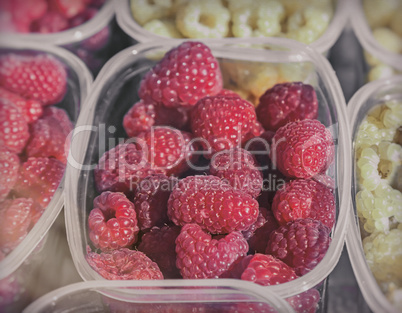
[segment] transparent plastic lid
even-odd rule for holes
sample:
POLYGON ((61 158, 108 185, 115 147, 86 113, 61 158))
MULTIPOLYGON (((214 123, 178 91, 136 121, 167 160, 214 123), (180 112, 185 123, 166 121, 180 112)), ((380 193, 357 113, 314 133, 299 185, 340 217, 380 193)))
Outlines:
POLYGON ((88 38, 102 30, 102 29, 108 25, 114 16, 113 0, 107 0, 95 16, 86 22, 80 25, 60 32, 44 34, 36 33, 29 33, 27 34, 23 33, 1 34, 2 40, 3 43, 12 42, 15 40, 22 41, 30 41, 36 43, 59 45, 66 45, 80 42, 88 38))
MULTIPOLYGON (((87 247, 90 243, 87 231, 87 222, 88 210, 96 193, 93 183, 93 169, 99 159, 97 144, 104 145, 99 140, 99 131, 107 131, 109 125, 121 122, 121 117, 130 108, 123 105, 128 101, 130 106, 136 101, 138 84, 142 75, 151 67, 155 60, 171 48, 178 45, 182 41, 167 40, 157 43, 142 43, 126 49, 116 55, 105 65, 96 79, 90 95, 87 99, 73 136, 66 176, 66 204, 65 208, 67 233, 70 248, 76 268, 84 280, 104 279, 90 267, 86 260, 87 247)), ((350 135, 346 115, 346 106, 339 82, 327 59, 311 48, 294 41, 278 38, 259 38, 250 40, 236 41, 236 44, 224 44, 210 46, 213 54, 220 60, 240 61, 249 60, 260 62, 288 64, 295 62, 308 62, 314 69, 307 79, 315 86, 322 108, 319 115, 324 124, 332 129, 337 137, 336 158, 334 173, 337 183, 336 193, 337 203, 337 217, 336 226, 332 232, 332 242, 323 260, 310 272, 296 280, 279 285, 266 287, 256 286, 262 290, 270 290, 286 298, 298 294, 319 284, 329 275, 338 262, 344 243, 348 210, 350 203, 350 179, 349 174, 351 170, 350 153, 350 135), (253 45, 266 49, 249 48, 253 45)), ((191 280, 191 285, 206 284, 201 280, 191 280)), ((209 279, 208 284, 214 285, 220 281, 219 279, 209 279)))
POLYGON ((374 37, 371 29, 366 19, 364 11, 362 5, 362 0, 352 0, 351 3, 349 17, 355 34, 361 44, 366 51, 377 58, 384 63, 398 70, 402 70, 402 55, 388 51, 381 46, 374 37))
MULTIPOLYGON (((66 110, 74 122, 77 120, 81 107, 84 103, 84 100, 88 93, 93 80, 91 74, 83 62, 77 57, 68 51, 58 47, 48 46, 41 43, 29 43, 16 40, 12 42, 0 44, 0 50, 13 51, 31 51, 39 53, 48 53, 54 56, 62 62, 68 68, 67 92, 61 103, 57 105, 66 110)), ((52 199, 38 221, 21 243, 0 262, 0 279, 6 277, 14 272, 27 258, 38 245, 47 233, 63 206, 64 202, 64 181, 62 180, 52 199)))
MULTIPOLYGON (((374 312, 400 312, 389 301, 380 288, 367 263, 363 247, 358 217, 356 211, 355 195, 358 190, 356 184, 356 176, 354 156, 354 148, 351 155, 351 161, 353 162, 352 181, 352 200, 348 214, 348 227, 346 239, 346 244, 353 270, 362 293, 367 303, 374 312)), ((371 109, 383 102, 395 99, 402 100, 402 76, 395 76, 391 78, 375 81, 367 84, 358 90, 349 102, 347 108, 352 134, 353 148, 356 134, 361 123, 371 109)))
MULTIPOLYGON (((146 30, 136 22, 132 15, 130 5, 130 0, 123 0, 119 1, 116 1, 115 8, 117 21, 120 27, 131 37, 139 42, 144 42, 166 40, 167 38, 155 34, 146 30)), ((321 53, 327 53, 335 43, 342 31, 347 20, 348 9, 348 0, 336 0, 336 8, 332 20, 324 33, 325 34, 309 45, 321 53)), ((221 44, 227 42, 232 42, 232 40, 242 40, 243 38, 226 37, 228 38, 212 39, 192 39, 202 41, 208 44, 221 44)), ((189 40, 188 38, 180 40, 189 40)))

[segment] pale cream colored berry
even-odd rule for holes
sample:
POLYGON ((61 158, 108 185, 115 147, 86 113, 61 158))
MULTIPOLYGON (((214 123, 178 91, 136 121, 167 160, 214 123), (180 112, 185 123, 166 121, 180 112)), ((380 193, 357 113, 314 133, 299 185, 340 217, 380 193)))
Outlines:
POLYGON ((176 27, 175 21, 173 19, 169 19, 165 18, 166 19, 156 19, 149 22, 144 25, 143 28, 148 31, 160 36, 171 38, 181 38, 183 37, 176 27))
POLYGON ((401 37, 402 37, 402 5, 400 5, 397 10, 392 17, 391 21, 390 22, 390 28, 397 34, 401 37))
POLYGON ((130 0, 130 5, 133 17, 137 22, 139 24, 142 26, 151 20, 158 19, 169 16, 172 12, 171 9, 173 6, 173 0, 130 0))
POLYGON ((373 31, 373 35, 374 37, 380 45, 381 46, 388 51, 395 53, 400 53, 402 49, 402 42, 401 37, 390 29, 385 27, 381 27, 379 28, 375 28, 373 31))
POLYGON ((381 119, 383 123, 386 128, 397 128, 402 126, 402 102, 398 101, 390 101, 386 103, 387 109, 384 110, 381 115, 381 119))
POLYGON ((363 8, 367 21, 371 28, 382 27, 387 26, 392 17, 394 13, 398 8, 401 2, 400 0, 363 0, 363 8))
POLYGON ((230 14, 228 9, 224 7, 220 0, 192 0, 179 7, 179 8, 176 14, 176 25, 179 30, 185 37, 192 38, 221 38, 226 37, 229 33, 230 14))
POLYGON ((308 6, 323 7, 325 6, 332 7, 332 0, 281 0, 281 1, 284 6, 286 10, 287 15, 289 16, 293 14, 297 11, 302 10, 308 6))
POLYGON ((396 72, 395 71, 391 66, 381 63, 380 64, 373 67, 370 70, 367 77, 368 79, 368 81, 373 81, 381 79, 389 78, 395 75, 396 72))

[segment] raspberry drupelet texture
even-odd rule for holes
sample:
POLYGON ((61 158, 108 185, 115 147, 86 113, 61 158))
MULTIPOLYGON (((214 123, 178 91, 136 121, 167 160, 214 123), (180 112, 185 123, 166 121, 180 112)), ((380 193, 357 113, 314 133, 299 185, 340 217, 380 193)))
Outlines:
POLYGON ((250 260, 248 265, 245 269, 240 278, 243 280, 251 281, 264 286, 275 285, 287 282, 295 279, 298 277, 295 272, 294 269, 289 266, 280 260, 270 255, 256 253, 250 260))
POLYGON ((137 143, 139 147, 143 152, 148 161, 152 166, 154 168, 162 172, 166 173, 167 176, 173 175, 178 176, 189 168, 189 164, 194 164, 197 155, 193 153, 196 149, 195 145, 191 144, 192 136, 190 133, 180 131, 180 130, 166 126, 152 127, 150 131, 140 134, 137 138, 137 143))
POLYGON ((204 97, 218 94, 221 91, 223 83, 219 65, 216 59, 212 54, 210 49, 204 44, 200 42, 193 42, 189 41, 183 43, 177 47, 172 49, 152 68, 148 72, 143 79, 140 86, 139 93, 140 98, 147 102, 161 103, 167 107, 194 106, 198 101, 204 97))
POLYGON ((151 127, 156 126, 170 126, 184 131, 189 121, 189 114, 186 109, 181 107, 175 108, 168 108, 161 104, 147 103, 142 100, 140 100, 132 106, 128 112, 125 115, 123 119, 123 126, 126 132, 129 137, 137 137, 140 133, 150 131, 151 127))
POLYGON ((200 226, 196 224, 187 224, 182 227, 181 231, 176 240, 176 247, 177 259, 176 264, 183 278, 188 279, 211 278, 217 278, 230 267, 231 264, 239 257, 246 254, 248 250, 248 244, 240 232, 233 232, 224 236, 220 236, 216 239, 212 238, 211 235, 202 230, 200 226))
POLYGON ((62 109, 54 107, 47 107, 44 111, 43 115, 40 119, 30 125, 31 135, 26 147, 26 152, 29 157, 54 157, 66 165, 69 145, 69 140, 68 136, 72 130, 73 126, 66 112, 62 109))
POLYGON ((175 225, 171 226, 166 225, 160 228, 155 226, 142 236, 141 242, 138 246, 138 250, 144 253, 153 261, 157 263, 165 279, 181 278, 180 272, 176 266, 176 252, 175 250, 176 246, 175 241, 180 232, 180 227, 175 225))
POLYGON ((31 198, 38 203, 44 208, 49 204, 63 177, 65 168, 65 165, 56 159, 50 158, 40 158, 30 157, 27 161, 22 164, 19 171, 19 176, 16 184, 13 190, 18 196, 31 198))
POLYGON ((169 178, 163 174, 154 174, 144 178, 137 187, 133 201, 137 215, 139 228, 143 231, 147 230, 155 226, 161 227, 165 224, 169 223, 169 219, 167 215, 167 205, 170 194, 175 182, 174 178, 169 178))
POLYGON ((29 137, 29 128, 27 123, 19 109, 10 103, 8 102, 0 101, 0 146, 5 148, 12 152, 18 153, 22 152, 29 137))
POLYGON ((43 111, 42 106, 40 102, 36 100, 25 99, 17 94, 7 90, 7 89, 0 87, 0 102, 8 102, 12 104, 19 109, 21 113, 24 117, 27 123, 31 123, 37 120, 41 116, 43 111))
POLYGON ((236 231, 240 231, 248 229, 257 219, 259 211, 258 202, 248 194, 235 190, 228 184, 221 179, 215 176, 203 176, 189 176, 179 181, 173 189, 168 201, 168 216, 175 224, 181 226, 190 223, 196 223, 202 228, 214 234, 224 234, 236 231))
POLYGON ((243 255, 245 256, 241 256, 233 262, 230 266, 227 271, 226 271, 220 275, 220 278, 232 278, 241 279, 241 276, 247 267, 254 255, 243 255))
POLYGON ((18 94, 25 98, 39 101, 44 105, 50 105, 61 101, 65 94, 67 89, 67 72, 63 64, 53 56, 46 54, 41 54, 34 56, 20 55, 9 53, 0 57, 0 86, 18 94))
POLYGON ((18 178, 18 174, 20 163, 18 155, 9 151, 3 147, 0 147, 0 202, 4 200, 7 196, 14 186, 18 178))
POLYGON ((278 84, 268 90, 261 96, 256 110, 258 119, 266 130, 275 131, 290 122, 306 119, 316 119, 318 115, 318 102, 316 92, 312 86, 301 82, 289 82, 278 84))
POLYGON ((229 149, 233 147, 239 146, 245 143, 252 138, 260 135, 264 130, 256 119, 256 115, 254 107, 251 103, 237 96, 227 95, 217 95, 219 96, 205 97, 198 102, 191 113, 191 127, 194 137, 206 140, 203 144, 204 149, 206 149, 206 156, 210 158, 216 152, 229 149))
POLYGON ((89 237, 96 248, 99 248, 103 251, 111 250, 128 247, 134 244, 137 240, 137 236, 139 229, 136 214, 133 203, 129 201, 123 193, 113 192, 106 191, 94 199, 93 206, 88 218, 89 233, 89 237))
POLYGON ((288 265, 295 269, 297 275, 302 276, 310 271, 320 262, 327 252, 331 239, 329 235, 331 230, 319 221, 308 218, 305 219, 298 219, 280 227, 271 234, 267 246, 266 253, 274 256, 285 262, 288 265))
POLYGON ((300 218, 311 218, 320 221, 331 230, 335 222, 336 207, 335 198, 332 190, 318 182, 311 179, 296 179, 285 184, 284 188, 277 191, 272 204, 272 211, 280 225, 283 225, 290 221, 300 218))
POLYGON ((234 148, 230 150, 226 150, 216 153, 211 160, 210 167, 210 174, 221 178, 227 180, 234 189, 242 191, 249 194, 255 198, 260 194, 263 181, 262 173, 259 171, 258 166, 252 154, 244 149, 238 148, 234 148))
POLYGON ((317 309, 317 306, 320 300, 320 294, 318 290, 313 288, 306 291, 291 297, 287 298, 286 297, 286 301, 292 306, 296 313, 315 313, 317 309))
POLYGON ((164 277, 157 264, 150 259, 142 252, 125 248, 118 249, 108 252, 103 252, 99 254, 94 252, 88 251, 86 258, 87 261, 92 268, 103 277, 109 280, 156 280, 163 279, 164 277))
POLYGON ((137 186, 143 178, 152 174, 159 173, 154 169, 152 169, 151 164, 146 159, 142 151, 138 149, 136 145, 132 143, 120 144, 104 153, 94 171, 95 182, 98 192, 109 191, 122 192, 128 195, 132 195, 135 191, 137 186))
POLYGON ((301 121, 291 122, 278 129, 273 139, 270 154, 271 161, 285 176, 296 178, 310 178, 317 174, 322 173, 327 170, 334 157, 334 142, 331 134, 320 121, 307 119, 301 121))

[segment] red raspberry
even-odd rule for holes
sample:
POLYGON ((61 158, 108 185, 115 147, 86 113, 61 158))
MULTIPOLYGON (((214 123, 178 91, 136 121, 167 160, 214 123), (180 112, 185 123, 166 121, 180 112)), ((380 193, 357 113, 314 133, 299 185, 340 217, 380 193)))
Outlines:
POLYGON ((221 74, 218 62, 206 45, 200 42, 195 42, 187 41, 167 52, 163 58, 151 69, 147 73, 143 79, 140 86, 139 93, 140 98, 147 102, 163 103, 166 107, 193 106, 201 99, 207 96, 216 95, 221 91, 223 83, 221 74))
POLYGON ((272 210, 276 218, 280 225, 283 225, 290 221, 300 218, 311 218, 320 221, 331 230, 335 222, 336 206, 335 198, 331 189, 311 179, 297 179, 285 184, 284 188, 278 190, 273 200, 272 210))
MULTIPOLYGON (((192 111, 191 118, 191 128, 194 136, 203 138, 208 142, 207 146, 204 142, 204 148, 213 149, 209 153, 213 153, 231 148, 243 144, 252 137, 259 136, 263 131, 258 124, 254 107, 251 103, 237 96, 216 96, 212 97, 206 97, 200 100, 192 111)), ((212 155, 208 154, 209 158, 212 155)))
POLYGON ((190 143, 192 139, 191 134, 166 126, 160 126, 156 127, 152 127, 150 131, 143 133, 138 136, 138 144, 153 167, 169 176, 172 175, 179 175, 187 170, 192 163, 193 165, 197 155, 193 153, 196 149, 196 147, 190 143))
POLYGON ((71 18, 74 17, 84 11, 86 6, 87 0, 48 0, 49 2, 50 7, 54 10, 56 10, 67 18, 71 18))
POLYGON ((168 202, 168 217, 177 225, 184 225, 187 223, 196 223, 202 228, 214 234, 225 234, 234 231, 240 231, 248 229, 257 220, 258 214, 258 202, 249 195, 233 189, 231 186, 216 176, 203 176, 189 176, 179 181, 173 189, 168 202))
POLYGON ((62 100, 67 90, 67 72, 65 66, 53 56, 45 54, 41 54, 34 56, 18 55, 14 53, 8 53, 0 57, 0 85, 7 89, 20 95, 25 98, 39 101, 44 105, 54 104, 62 100))
POLYGON ((230 266, 227 271, 220 275, 220 278, 230 278, 241 279, 241 276, 247 267, 254 255, 243 255, 245 256, 241 256, 233 262, 230 266))
POLYGON ((322 173, 327 170, 334 157, 334 145, 333 138, 329 130, 317 120, 301 120, 303 121, 292 122, 278 129, 273 139, 270 155, 273 163, 283 174, 289 177, 300 178, 309 178, 317 174, 322 173))
POLYGON ((33 21, 41 18, 46 12, 48 7, 46 0, 11 0, 11 5, 10 9, 14 23, 18 32, 29 33, 29 26, 33 21))
POLYGON ((319 221, 308 218, 306 219, 298 219, 280 227, 271 234, 268 243, 266 251, 267 254, 271 254, 295 269, 297 275, 304 275, 310 271, 320 262, 327 252, 331 239, 329 235, 331 230, 319 221))
POLYGON ((263 207, 260 207, 257 221, 247 230, 242 232, 243 236, 247 239, 250 249, 250 253, 265 253, 266 248, 269 238, 270 234, 279 227, 279 226, 272 212, 263 207))
POLYGON ((26 147, 26 152, 29 157, 54 157, 66 165, 69 145, 69 140, 68 136, 72 130, 73 126, 66 112, 62 109, 54 107, 49 107, 45 109, 43 117, 31 125, 31 136, 26 147))
POLYGON ((87 7, 84 11, 69 19, 69 28, 73 28, 78 26, 93 18, 98 12, 98 9, 91 7, 87 7))
POLYGON ((202 278, 217 278, 230 267, 231 264, 239 257, 246 254, 248 250, 248 246, 246 241, 240 232, 232 232, 224 236, 218 236, 218 239, 213 239, 211 235, 202 230, 200 226, 196 224, 185 224, 182 228, 180 233, 176 240, 176 246, 177 260, 176 264, 180 271, 183 278, 197 279, 202 278))
POLYGON ((109 280, 156 280, 163 279, 163 275, 160 270, 157 264, 150 259, 143 253, 139 251, 131 250, 124 248, 98 254, 89 250, 86 257, 87 261, 91 267, 103 277, 109 280))
POLYGON ((26 236, 31 226, 31 211, 34 211, 37 204, 31 199, 17 198, 12 200, 10 199, 0 203, 0 249, 7 254, 13 250, 26 236))
POLYGON ((35 32, 47 34, 48 33, 53 33, 62 31, 68 29, 69 25, 69 21, 68 20, 65 16, 60 13, 56 11, 48 11, 42 18, 37 20, 32 23, 30 28, 31 32, 35 32))
POLYGON ((139 102, 135 103, 125 115, 123 121, 123 126, 126 132, 129 137, 137 137, 140 133, 149 131, 154 126, 159 126, 163 125, 172 127, 183 130, 186 126, 188 122, 188 112, 183 108, 167 108, 161 104, 145 103, 142 99, 139 102))
POLYGON ((41 116, 43 111, 41 103, 35 100, 29 100, 22 97, 1 87, 0 88, 0 101, 5 103, 9 102, 19 109, 25 119, 27 123, 31 123, 37 120, 41 116))
POLYGON ((255 198, 260 194, 263 181, 262 173, 258 169, 258 165, 250 152, 240 148, 234 148, 230 150, 226 150, 216 153, 213 157, 210 164, 210 174, 227 180, 229 184, 237 190, 240 190, 251 195, 255 198))
POLYGON ((161 227, 165 224, 170 223, 167 214, 167 205, 169 197, 175 181, 162 174, 156 174, 145 177, 137 187, 133 201, 137 215, 139 226, 142 232, 155 226, 161 227))
POLYGON ((139 229, 137 223, 137 218, 133 203, 129 201, 123 193, 119 193, 106 191, 94 199, 93 208, 90 213, 88 218, 89 232, 89 236, 95 247, 105 251, 128 247, 136 242, 139 229))
POLYGON ((95 181, 98 192, 109 191, 113 191, 126 193, 128 195, 132 195, 140 181, 147 176, 159 172, 151 168, 151 165, 145 158, 142 151, 137 148, 135 144, 130 143, 126 144, 120 144, 104 153, 94 171, 95 181))
POLYGON ((261 96, 256 110, 258 119, 266 130, 276 131, 276 130, 290 122, 306 119, 316 119, 318 115, 318 102, 316 92, 312 86, 301 82, 289 82, 277 84, 269 89, 261 96))
POLYGON ((170 227, 166 225, 161 228, 155 226, 148 232, 142 236, 141 242, 138 246, 138 250, 144 253, 153 261, 157 263, 165 279, 181 278, 180 273, 176 265, 176 253, 175 248, 176 246, 175 241, 180 232, 180 227, 175 225, 170 227))
POLYGON ((318 302, 320 301, 320 295, 319 291, 313 288, 306 291, 291 297, 287 298, 286 297, 286 301, 292 306, 296 313, 315 313, 317 309, 318 302))
POLYGON ((40 158, 30 157, 26 162, 21 165, 19 172, 19 177, 14 188, 15 193, 20 196, 23 197, 31 198, 45 208, 49 203, 58 187, 64 175, 65 165, 56 159, 48 158, 40 158))
POLYGON ((0 101, 0 146, 5 148, 12 152, 19 153, 22 151, 29 137, 29 130, 28 125, 18 108, 11 104, 7 102, 0 101))
POLYGON ((0 202, 4 200, 12 189, 17 181, 18 177, 18 173, 20 165, 20 162, 17 154, 11 152, 0 146, 0 202))
POLYGON ((267 286, 281 284, 298 278, 293 268, 290 267, 283 262, 270 255, 256 253, 250 261, 247 267, 241 275, 241 279, 244 280, 251 281, 263 286, 267 286))

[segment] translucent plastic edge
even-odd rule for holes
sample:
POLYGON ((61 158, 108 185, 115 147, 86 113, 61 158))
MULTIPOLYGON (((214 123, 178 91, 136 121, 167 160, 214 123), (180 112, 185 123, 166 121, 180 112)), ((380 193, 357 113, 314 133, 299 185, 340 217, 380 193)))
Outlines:
MULTIPOLYGON (((23 313, 36 313, 53 304, 60 299, 64 297, 81 291, 85 291, 89 290, 94 291, 104 289, 136 287, 161 287, 170 288, 175 287, 179 288, 186 287, 210 287, 211 285, 208 280, 199 280, 194 282, 189 280, 177 281, 172 280, 168 281, 162 281, 151 280, 147 281, 91 281, 75 283, 55 290, 39 298, 24 309, 23 313)), ((218 287, 231 289, 235 289, 241 291, 246 291, 257 296, 271 305, 276 309, 278 313, 291 313, 295 312, 288 302, 287 302, 274 293, 259 288, 255 288, 256 284, 250 282, 227 279, 216 279, 213 284, 213 287, 218 287)), ((196 288, 193 293, 197 293, 196 288)))
MULTIPOLYGON (((350 132, 346 116, 346 103, 338 80, 333 69, 327 59, 310 47, 292 40, 280 38, 254 38, 245 40, 252 44, 271 44, 292 49, 293 53, 299 55, 303 53, 309 55, 309 60, 315 64, 328 91, 333 97, 338 118, 339 130, 338 143, 339 141, 338 177, 344 177, 339 183, 342 188, 339 197, 340 201, 338 218, 330 246, 324 258, 312 271, 297 279, 283 284, 265 287, 256 286, 264 290, 268 289, 286 298, 300 293, 314 287, 320 283, 332 272, 339 260, 344 244, 348 211, 351 199, 351 181, 347 175, 351 170, 350 156, 351 152, 350 132)), ((68 165, 66 173, 66 208, 65 213, 66 219, 67 237, 74 263, 78 272, 84 280, 105 280, 93 270, 87 262, 82 251, 82 244, 83 240, 77 214, 79 210, 74 202, 77 198, 76 188, 80 173, 79 169, 68 165)), ((175 40, 165 40, 160 43, 143 43, 132 46, 118 53, 107 62, 97 77, 77 125, 92 125, 96 102, 103 86, 115 72, 125 67, 125 60, 132 54, 138 54, 150 48, 163 46, 172 47, 182 42, 175 40)), ((90 135, 81 137, 79 142, 73 141, 71 151, 78 160, 83 160, 90 135)), ((253 49, 253 61, 261 61, 274 51, 253 49)), ((275 56, 279 62, 285 62, 286 53, 282 51, 275 56)), ((226 54, 235 53, 235 49, 224 49, 226 54)), ((219 48, 211 45, 212 50, 219 48)), ((294 60, 303 61, 295 56, 294 60)))
MULTIPOLYGON (((170 40, 165 37, 160 36, 146 30, 136 22, 132 15, 129 0, 115 0, 115 5, 116 19, 120 27, 132 38, 139 42, 144 42, 166 40, 170 40)), ((340 35, 347 21, 348 9, 349 0, 337 0, 335 12, 333 17, 329 25, 324 34, 310 45, 312 47, 321 53, 327 53, 332 46, 333 46, 340 35)), ((223 44, 227 42, 232 42, 242 38, 235 38, 230 38, 208 39, 203 38, 191 39, 214 45, 215 44, 223 44)), ((190 40, 190 38, 184 38, 182 39, 176 39, 181 41, 190 40)))
POLYGON ((353 30, 360 43, 367 52, 371 54, 377 58, 382 62, 398 70, 402 71, 402 54, 393 53, 383 48, 377 41, 374 37, 371 29, 365 17, 364 11, 362 5, 361 0, 351 0, 351 12, 349 15, 353 30))
MULTIPOLYGON (((29 232, 22 242, 0 262, 0 279, 4 278, 12 274, 24 262, 45 236, 60 212, 64 203, 65 171, 63 178, 53 196, 50 202, 36 224, 29 232)), ((27 49, 50 53, 60 58, 69 68, 75 72, 78 78, 80 87, 80 104, 82 109, 91 86, 93 80, 92 75, 86 66, 77 56, 62 48, 45 45, 41 43, 29 43, 16 40, 15 42, 0 43, 0 49, 27 49)))
POLYGON ((14 42, 15 40, 24 41, 31 41, 36 43, 40 43, 56 45, 65 45, 79 42, 88 38, 100 31, 110 23, 114 15, 113 0, 107 0, 105 3, 94 17, 81 25, 60 32, 45 34, 34 33, 24 34, 19 33, 5 34, 1 34, 2 40, 4 42, 14 42))
MULTIPOLYGON (((381 290, 368 265, 365 256, 360 235, 359 227, 355 213, 355 204, 351 201, 348 217, 348 227, 346 241, 347 250, 349 254, 352 267, 359 286, 365 299, 372 311, 377 312, 388 312, 397 313, 398 311, 388 300, 381 290)), ((402 85, 402 76, 398 75, 391 78, 375 81, 367 84, 360 88, 350 100, 348 104, 347 110, 350 120, 351 129, 353 130, 356 125, 358 113, 369 98, 381 88, 387 86, 391 86, 402 85)), ((351 160, 354 162, 353 150, 352 149, 351 160)))

